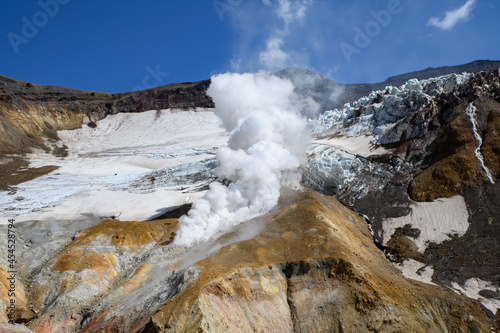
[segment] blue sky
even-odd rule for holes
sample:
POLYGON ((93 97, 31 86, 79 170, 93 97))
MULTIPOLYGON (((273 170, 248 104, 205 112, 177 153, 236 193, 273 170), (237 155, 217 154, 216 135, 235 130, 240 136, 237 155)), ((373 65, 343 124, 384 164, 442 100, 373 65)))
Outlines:
POLYGON ((500 3, 496 0, 349 0, 185 0, 181 1, 157 0, 134 1, 130 0, 29 0, 17 1, 3 0, 0 15, 0 74, 39 84, 49 84, 81 89, 112 92, 122 92, 172 83, 207 79, 214 74, 230 71, 242 72, 263 70, 276 71, 286 67, 298 66, 306 68, 342 83, 380 82, 390 76, 431 67, 461 64, 481 59, 500 60, 500 3))

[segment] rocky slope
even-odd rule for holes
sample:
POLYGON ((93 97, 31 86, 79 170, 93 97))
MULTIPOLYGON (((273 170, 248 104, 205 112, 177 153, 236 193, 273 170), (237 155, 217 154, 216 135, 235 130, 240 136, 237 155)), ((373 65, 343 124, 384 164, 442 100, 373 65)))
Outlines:
POLYGON ((53 86, 43 86, 15 80, 4 76, 0 76, 0 155, 26 152, 33 147, 47 148, 43 138, 57 139, 57 131, 78 128, 86 124, 93 126, 95 122, 111 114, 122 112, 136 112, 174 108, 180 108, 213 107, 213 102, 206 94, 206 90, 210 84, 209 80, 192 83, 186 83, 172 84, 141 91, 116 94, 77 90, 53 86))
MULTIPOLYGON (((292 332, 358 332, 365 331, 388 332, 443 332, 448 331, 487 332, 493 324, 478 302, 439 287, 406 279, 386 259, 376 246, 365 221, 333 198, 323 196, 309 190, 285 194, 276 208, 265 216, 249 222, 236 230, 203 247, 189 250, 169 244, 176 229, 177 219, 137 222, 106 221, 80 232, 74 230, 75 225, 66 225, 58 231, 50 233, 50 224, 41 222, 18 224, 20 257, 19 280, 27 291, 26 310, 19 308, 16 322, 24 322, 34 332, 251 332, 255 331, 292 332)), ((4 330, 8 327, 22 331, 19 326, 4 325, 4 330)))
POLYGON ((305 173, 306 184, 325 193, 336 195, 341 201, 369 219, 376 240, 394 262, 409 276, 448 287, 481 300, 494 314, 500 306, 500 270, 499 263, 500 235, 498 180, 500 173, 500 143, 498 139, 500 103, 500 70, 458 75, 453 74, 423 81, 412 79, 400 88, 390 86, 343 108, 330 111, 310 122, 311 129, 318 136, 317 144, 311 147, 309 160, 305 173))

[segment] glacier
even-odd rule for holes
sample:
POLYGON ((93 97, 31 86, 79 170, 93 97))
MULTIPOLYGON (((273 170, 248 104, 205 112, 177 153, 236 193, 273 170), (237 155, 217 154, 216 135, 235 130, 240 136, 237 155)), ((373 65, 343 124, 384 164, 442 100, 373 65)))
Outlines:
POLYGON ((385 185, 394 172, 412 170, 423 161, 417 159, 411 161, 401 160, 391 147, 406 141, 424 137, 429 127, 429 120, 439 111, 435 101, 437 96, 449 93, 467 84, 471 77, 469 73, 462 74, 452 74, 425 80, 410 79, 400 87, 388 86, 383 90, 375 91, 352 103, 347 103, 340 109, 328 110, 314 119, 308 120, 308 129, 315 138, 315 145, 309 148, 308 154, 309 158, 303 176, 305 184, 326 194, 335 194, 340 198, 344 198, 343 203, 350 204, 355 200, 365 197, 369 191, 376 191, 385 185), (393 155, 389 166, 377 164, 376 159, 385 155, 393 155), (346 150, 346 145, 341 144, 341 140, 350 140, 354 141, 356 137, 358 145, 346 150), (369 141, 370 147, 362 142, 369 141), (369 150, 376 152, 367 154, 369 150), (347 191, 351 195, 344 195, 347 191))
POLYGON ((423 135, 427 129, 426 117, 437 110, 433 99, 440 94, 448 93, 460 86, 466 84, 472 75, 464 72, 464 74, 451 74, 432 79, 423 80, 411 79, 405 84, 400 87, 388 86, 383 90, 375 91, 364 97, 352 103, 346 103, 343 108, 326 111, 315 119, 309 120, 308 128, 315 137, 338 136, 342 135, 352 137, 364 135, 374 135, 372 143, 376 145, 385 145, 415 138, 423 135))
POLYGON ((0 196, 0 214, 4 217, 16 217, 16 221, 35 220, 57 220, 80 219, 90 216, 95 218, 110 217, 122 220, 144 220, 184 204, 191 203, 203 194, 209 183, 214 180, 213 170, 216 166, 215 153, 218 147, 226 143, 228 135, 220 126, 220 122, 211 109, 165 110, 112 115, 98 122, 94 129, 84 125, 81 129, 58 131, 60 141, 55 143, 47 142, 49 146, 66 147, 68 154, 65 158, 38 149, 27 156, 31 167, 54 165, 60 168, 48 174, 15 186, 8 192, 0 196))

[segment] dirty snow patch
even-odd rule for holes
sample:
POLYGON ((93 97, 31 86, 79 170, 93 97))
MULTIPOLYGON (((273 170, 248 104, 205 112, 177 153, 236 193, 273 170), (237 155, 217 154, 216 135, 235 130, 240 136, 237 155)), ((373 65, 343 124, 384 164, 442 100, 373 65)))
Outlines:
POLYGON ((500 289, 497 287, 492 285, 490 282, 482 280, 478 278, 472 278, 467 280, 463 286, 461 286, 457 283, 453 281, 452 287, 455 291, 467 297, 475 299, 479 301, 494 314, 496 313, 497 309, 500 309, 500 289), (487 298, 480 295, 479 292, 483 290, 488 290, 492 291, 497 294, 497 298, 487 298))
POLYGON ((343 137, 337 137, 317 139, 313 141, 315 143, 327 145, 334 147, 349 153, 367 158, 371 156, 379 155, 388 154, 393 151, 382 147, 372 144, 372 140, 374 140, 374 136, 370 136, 360 135, 362 136, 350 137, 345 136, 343 137))
POLYGON ((394 266, 398 268, 402 273, 405 278, 411 279, 423 282, 429 284, 434 284, 432 281, 432 276, 434 272, 433 268, 422 263, 412 259, 407 259, 402 264, 394 263, 394 266))
POLYGON ((459 237, 465 234, 469 226, 468 219, 469 215, 465 201, 462 196, 455 196, 450 198, 438 199, 432 202, 415 202, 411 204, 412 211, 409 215, 401 217, 388 219, 383 222, 384 235, 383 242, 384 247, 390 239, 396 228, 403 227, 408 224, 415 228, 419 229, 421 232, 418 238, 412 239, 418 247, 418 251, 423 253, 430 242, 439 244, 455 235, 459 237))

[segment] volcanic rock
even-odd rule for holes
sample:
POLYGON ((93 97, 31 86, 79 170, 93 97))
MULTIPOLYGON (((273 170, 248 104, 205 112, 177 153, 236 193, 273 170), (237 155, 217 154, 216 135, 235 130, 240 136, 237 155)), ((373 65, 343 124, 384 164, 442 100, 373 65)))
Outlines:
MULTIPOLYGON (((446 76, 420 81, 412 79, 400 87, 387 87, 342 108, 326 112, 317 119, 310 121, 310 127, 319 139, 310 151, 307 170, 304 174, 304 183, 325 194, 332 194, 355 211, 366 217, 371 226, 375 240, 393 262, 408 276, 419 276, 418 271, 424 267, 429 270, 432 282, 481 300, 494 315, 500 305, 497 295, 500 290, 498 278, 500 257, 497 248, 500 235, 497 230, 500 202, 497 194, 500 157, 500 142, 498 138, 500 105, 500 69, 487 72, 446 76), (352 148, 348 152, 338 151, 349 147, 345 142, 351 141, 352 145, 361 143, 364 136, 373 146, 352 148), (406 226, 420 231, 412 237, 396 231, 406 226), (376 148, 377 153, 367 156, 365 151, 376 148)), ((421 281, 430 281, 422 275, 421 281)))
POLYGON ((27 323, 33 332, 176 332, 319 331, 343 332, 348 331, 403 331, 407 332, 438 331, 486 331, 493 323, 477 302, 440 287, 406 279, 388 261, 375 245, 367 225, 363 219, 331 197, 323 196, 309 190, 283 195, 278 205, 268 214, 246 223, 232 233, 223 235, 215 243, 200 245, 190 250, 170 245, 176 229, 177 219, 137 222, 104 221, 81 232, 73 231, 65 246, 54 252, 42 263, 30 263, 40 257, 39 243, 44 240, 36 237, 36 225, 18 224, 24 243, 32 246, 21 246, 21 261, 28 263, 22 266, 21 275, 28 286, 27 295, 36 309, 36 318, 27 323), (35 267, 36 274, 28 268, 35 267))
MULTIPOLYGON (((444 331, 485 332, 498 328, 500 280, 499 160, 500 70, 425 79, 412 77, 401 87, 390 86, 310 120, 310 129, 316 136, 304 168, 304 184, 329 196, 325 196, 308 189, 283 194, 278 205, 266 215, 250 220, 212 242, 188 248, 171 245, 183 206, 160 219, 148 222, 103 220, 94 217, 68 221, 31 221, 16 223, 18 267, 16 325, 0 324, 1 332, 129 332, 190 332, 317 331, 440 332, 444 331), (476 133, 466 110, 473 105, 475 110, 476 133), (490 182, 486 170, 493 176, 490 182)), ((108 114, 171 108, 214 107, 205 93, 210 81, 172 85, 132 93, 108 94, 34 85, 0 77, 0 121, 6 134, 0 137, 0 153, 25 153, 32 147, 48 148, 58 137, 56 130, 96 125, 108 114)), ((216 159, 208 156, 204 160, 163 167, 127 181, 136 193, 153 193, 157 187, 199 184, 203 187, 215 180, 216 159)), ((0 186, 14 194, 11 186, 55 170, 53 166, 31 168, 19 157, 6 156, 0 186)), ((7 255, 0 257, 0 320, 7 321, 7 255)), ((323 103, 328 90, 313 82, 304 83, 302 92, 323 103)), ((65 158, 68 147, 53 144, 54 155, 65 158)), ((7 249, 6 237, 0 238, 1 249, 7 249)), ((3 235, 7 226, 0 226, 3 235)))

